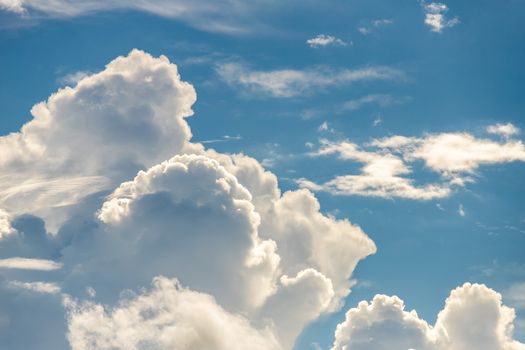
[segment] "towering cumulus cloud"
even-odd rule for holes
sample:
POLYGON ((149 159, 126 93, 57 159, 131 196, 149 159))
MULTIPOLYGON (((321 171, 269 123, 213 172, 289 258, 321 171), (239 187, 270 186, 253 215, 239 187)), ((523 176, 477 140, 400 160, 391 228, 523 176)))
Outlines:
POLYGON ((350 278, 358 261, 375 252, 375 245, 357 225, 322 214, 317 200, 308 189, 281 193, 275 175, 264 170, 256 160, 243 155, 221 154, 190 141, 191 132, 185 118, 191 115, 196 96, 193 86, 181 80, 176 67, 164 57, 156 58, 134 49, 129 55, 115 59, 101 72, 82 78, 75 86, 62 89, 32 109, 33 118, 19 132, 0 138, 0 175, 3 179, 0 190, 0 252, 5 268, 0 268, 0 340, 12 349, 26 349, 37 343, 51 349, 173 349, 289 349, 304 326, 322 314, 338 310, 351 287, 350 278), (42 315, 46 322, 20 311, 38 305, 48 305, 42 315), (40 268, 44 263, 54 268, 40 268))
MULTIPOLYGON (((193 86, 181 80, 176 66, 165 57, 156 58, 135 49, 128 56, 115 58, 102 72, 84 77, 73 87, 66 87, 32 108, 33 119, 18 132, 0 138, 0 326, 0 343, 11 350, 32 349, 114 350, 166 349, 290 349, 305 326, 322 315, 339 310, 352 287, 351 276, 359 261, 377 250, 374 243, 356 224, 324 215, 316 198, 307 188, 281 193, 276 176, 265 170, 255 159, 239 154, 222 154, 191 141, 191 131, 185 119, 191 115, 196 96, 193 86)), ((511 338, 512 310, 501 306, 499 295, 483 287, 466 285, 452 293, 434 328, 405 310, 400 299, 377 296, 371 305, 363 303, 348 312, 346 321, 337 328, 335 349, 367 349, 372 338, 377 349, 399 341, 400 346, 420 349, 485 349, 522 349, 511 338), (473 320, 480 320, 479 311, 487 317, 476 324, 487 339, 474 336, 463 328, 473 320)))

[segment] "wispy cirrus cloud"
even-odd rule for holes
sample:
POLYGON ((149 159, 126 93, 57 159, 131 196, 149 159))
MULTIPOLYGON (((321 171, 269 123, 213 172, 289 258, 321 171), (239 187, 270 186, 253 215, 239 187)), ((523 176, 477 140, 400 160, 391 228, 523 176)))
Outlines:
POLYGON ((14 258, 0 259, 0 269, 10 269, 33 270, 47 271, 56 270, 62 268, 62 264, 51 260, 41 259, 37 259, 17 257, 12 257, 14 258))
POLYGON ((358 32, 362 34, 363 35, 367 35, 372 33, 375 29, 393 24, 395 22, 391 19, 384 18, 382 19, 377 19, 366 22, 367 23, 358 27, 357 28, 358 32))
POLYGON ((410 97, 395 97, 391 95, 387 94, 372 94, 368 95, 362 96, 361 97, 344 102, 340 108, 340 112, 346 111, 350 111, 357 110, 368 105, 377 105, 381 107, 385 107, 398 104, 402 104, 410 100, 410 97))
POLYGON ((348 85, 359 82, 368 81, 372 81, 401 80, 405 78, 404 72, 398 69, 384 66, 369 67, 354 69, 337 69, 321 66, 309 68, 301 70, 297 69, 284 69, 261 71, 251 69, 245 65, 238 63, 226 63, 218 65, 216 70, 222 80, 232 87, 241 88, 245 91, 247 89, 252 95, 273 97, 278 98, 286 98, 307 95, 331 87, 348 85))
POLYGON ((180 21, 199 29, 207 31, 238 35, 247 34, 266 26, 259 19, 261 14, 282 9, 282 5, 278 2, 270 0, 273 6, 269 7, 267 1, 252 1, 248 3, 236 0, 221 0, 217 1, 205 0, 189 1, 177 0, 154 0, 134 1, 112 0, 86 0, 82 1, 68 0, 0 0, 0 10, 20 15, 20 21, 29 21, 33 19, 58 18, 68 18, 86 15, 90 15, 105 11, 120 10, 127 10, 140 11, 180 21), (224 11, 225 7, 229 11, 224 11))
POLYGON ((8 287, 13 289, 26 290, 46 294, 56 294, 60 293, 61 289, 56 283, 42 282, 23 282, 14 280, 16 281, 8 281, 7 284, 8 287))
POLYGON ((306 42, 310 47, 315 48, 330 46, 346 46, 353 45, 352 41, 347 42, 343 40, 330 35, 320 34, 315 37, 308 39, 306 42))

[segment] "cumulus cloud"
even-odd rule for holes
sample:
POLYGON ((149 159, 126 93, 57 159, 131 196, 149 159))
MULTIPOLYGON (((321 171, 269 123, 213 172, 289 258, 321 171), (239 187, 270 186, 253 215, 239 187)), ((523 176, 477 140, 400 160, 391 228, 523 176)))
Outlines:
POLYGON ((218 332, 210 331, 221 320, 231 324, 232 334, 242 333, 253 342, 265 339, 263 349, 278 345, 289 349, 304 326, 321 315, 338 309, 351 287, 351 276, 358 262, 375 251, 375 245, 359 227, 346 220, 339 220, 322 214, 317 199, 308 189, 281 193, 275 175, 265 170, 255 159, 242 155, 221 154, 191 141, 191 132, 185 118, 191 115, 196 95, 192 86, 180 79, 176 66, 163 57, 156 58, 135 49, 128 55, 115 59, 100 72, 83 77, 73 86, 62 89, 32 109, 34 118, 17 133, 0 138, 0 174, 5 180, 0 187, 1 225, 0 254, 5 257, 0 277, 7 280, 0 289, 0 318, 6 320, 0 340, 14 349, 30 348, 50 337, 48 348, 65 349, 64 310, 60 303, 62 296, 71 311, 69 319, 69 341, 77 349, 89 348, 96 337, 98 346, 120 346, 112 332, 127 334, 138 331, 138 325, 151 319, 151 333, 122 346, 150 346, 154 338, 159 348, 182 344, 199 347, 209 340, 212 348, 235 348, 231 339, 213 338, 218 332), (177 310, 163 308, 139 314, 137 324, 121 322, 120 314, 127 315, 142 308, 141 301, 151 302, 163 296, 181 301, 177 310), (27 335, 20 327, 35 330, 38 326, 17 299, 23 293, 26 306, 46 299, 48 325, 27 335), (211 313, 183 310, 186 295, 204 300, 211 313), (174 324, 189 325, 179 339, 169 338, 174 324), (147 285, 156 275, 151 291, 132 294, 147 285), (199 318, 210 324, 208 328, 197 327, 199 318), (170 319, 166 328, 155 328, 164 319, 170 319), (56 229, 48 232, 54 221, 56 229), (182 288, 174 278, 189 289, 182 288))
POLYGON ((507 123, 505 124, 498 123, 498 124, 491 125, 486 128, 487 132, 493 134, 500 135, 504 137, 510 137, 519 134, 520 130, 520 129, 511 123, 507 123))
MULTIPOLYGON (((60 90, 33 109, 34 118, 20 132, 0 138, 0 172, 7 181, 16 173, 18 182, 3 184, 0 221, 0 266, 0 342, 15 350, 33 348, 37 344, 49 349, 166 349, 235 348, 289 349, 306 325, 322 315, 340 309, 352 286, 352 275, 358 262, 376 251, 375 243, 355 224, 323 214, 314 193, 304 189, 281 193, 276 177, 253 158, 240 154, 222 154, 190 141, 191 132, 186 122, 196 97, 193 87, 180 79, 176 67, 164 57, 156 58, 137 50, 116 59, 101 72, 84 77, 74 86, 60 90), (52 220, 59 223, 52 235, 45 229, 52 220), (57 222, 57 211, 63 215, 57 222), (153 281, 151 289, 143 289, 153 281)), ((405 162, 422 146, 411 138, 385 141, 374 153, 352 144, 325 143, 315 156, 332 155, 364 163, 363 170, 376 177, 405 177, 412 171, 405 162)), ((431 332, 446 328, 447 334, 455 334, 452 325, 461 331, 461 323, 453 323, 456 308, 447 307, 431 332)), ((497 304, 501 313, 488 313, 487 324, 500 321, 506 328, 512 315, 497 304)), ((425 329, 425 324, 413 317, 410 335, 425 329)), ((509 332, 501 331, 496 337, 512 344, 509 332)))
POLYGON ((429 26, 433 32, 440 33, 446 28, 454 27, 456 25, 460 23, 459 18, 455 17, 451 19, 446 18, 446 14, 449 10, 448 6, 442 3, 437 2, 425 3, 427 2, 422 2, 423 9, 425 14, 425 24, 429 26))
MULTIPOLYGON (((101 269, 98 256, 106 254, 104 246, 121 246, 112 256, 134 270, 134 285, 141 285, 152 278, 152 271, 169 276, 177 276, 184 284, 215 296, 221 304, 232 310, 251 310, 257 307, 273 292, 279 260, 274 242, 269 240, 263 241, 259 240, 257 228, 261 219, 251 202, 251 194, 229 173, 217 161, 201 155, 180 155, 140 173, 132 181, 124 183, 112 193, 98 213, 98 218, 106 224, 105 235, 98 237, 97 246, 101 247, 89 264, 82 262, 94 274, 101 269), (142 226, 141 230, 133 229, 142 226)), ((112 274, 117 272, 123 267, 117 266, 114 272, 110 266, 99 281, 95 276, 92 285, 98 292, 102 290, 112 274)))
POLYGON ((192 114, 191 106, 196 100, 195 91, 190 84, 181 81, 176 66, 170 63, 166 57, 155 58, 139 50, 135 50, 125 57, 118 57, 106 66, 102 72, 84 77, 73 87, 67 87, 56 92, 46 101, 35 105, 31 111, 33 119, 23 126, 20 132, 0 137, 0 207, 13 214, 35 213, 44 217, 49 225, 53 216, 58 226, 63 208, 81 201, 87 195, 112 188, 135 174, 139 170, 157 163, 179 152, 192 135, 184 119, 192 114))
POLYGON ((73 350, 95 350, 125 349, 129 350, 148 349, 178 349, 182 350, 199 349, 215 349, 219 350, 244 349, 277 350, 281 348, 271 331, 267 329, 256 330, 245 317, 229 313, 216 303, 213 297, 187 289, 181 286, 177 280, 158 276, 153 281, 151 289, 141 294, 122 299, 117 306, 110 308, 91 302, 78 304, 69 303, 68 338, 73 350))
POLYGON ((11 224, 11 218, 9 214, 4 210, 0 209, 0 239, 12 234, 15 232, 11 224))
POLYGON ((445 304, 444 308, 439 314, 435 325, 431 326, 425 321, 420 319, 415 311, 405 311, 403 301, 397 297, 391 297, 383 295, 376 295, 370 303, 363 301, 355 308, 349 310, 344 321, 338 325, 335 334, 335 340, 332 350, 355 349, 355 350, 378 349, 457 350, 479 349, 484 350, 520 350, 525 349, 525 344, 520 343, 512 338, 513 324, 515 317, 514 310, 503 305, 501 295, 483 285, 466 283, 452 291, 445 304))
POLYGON ((309 155, 313 157, 336 155, 342 160, 363 163, 360 174, 338 176, 322 184, 318 184, 303 178, 297 180, 300 185, 315 191, 326 191, 338 195, 355 195, 391 198, 396 197, 423 200, 446 197, 453 193, 454 188, 460 188, 470 182, 474 182, 479 168, 484 165, 493 165, 525 160, 525 147, 522 141, 508 138, 502 141, 476 137, 468 133, 442 133, 438 134, 429 134, 422 137, 409 137, 398 135, 373 140, 363 147, 349 141, 334 142, 321 139, 319 149, 309 155), (440 182, 417 186, 411 177, 413 173, 411 165, 421 160, 428 169, 440 175, 440 182))
POLYGON ((249 90, 253 96, 267 96, 279 98, 286 98, 307 95, 330 87, 347 85, 358 82, 384 80, 397 80, 405 78, 402 71, 389 67, 377 66, 379 67, 370 67, 352 70, 350 69, 340 69, 336 70, 324 67, 316 67, 302 70, 290 69, 283 69, 267 71, 261 71, 253 70, 244 65, 237 63, 224 63, 217 66, 217 72, 221 78, 229 85, 249 90))
POLYGON ((352 45, 352 42, 347 43, 341 39, 335 37, 330 35, 322 34, 320 34, 315 37, 309 39, 305 42, 311 47, 314 48, 330 46, 343 46, 352 45))
POLYGON ((23 0, 0 0, 0 10, 17 13, 17 14, 21 14, 25 12, 25 8, 23 6, 24 3, 23 0))

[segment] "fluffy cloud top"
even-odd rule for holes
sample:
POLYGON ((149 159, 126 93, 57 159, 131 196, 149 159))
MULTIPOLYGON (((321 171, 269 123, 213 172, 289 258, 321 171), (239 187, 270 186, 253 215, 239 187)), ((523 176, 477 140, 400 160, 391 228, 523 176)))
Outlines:
POLYGON ((520 350, 525 349, 525 345, 512 339, 513 323, 515 316, 514 311, 502 304, 501 295, 483 285, 467 283, 452 291, 446 301, 444 309, 439 313, 435 326, 431 326, 425 321, 420 319, 415 311, 405 312, 403 301, 397 297, 390 297, 383 295, 376 295, 371 303, 364 301, 360 303, 357 308, 350 309, 347 313, 345 321, 338 325, 332 350, 352 349, 357 350, 374 349, 378 350, 407 349, 430 350, 467 350, 471 349, 490 350, 520 350))
POLYGON ((47 102, 41 102, 32 108, 33 119, 21 128, 20 132, 0 137, 0 190, 0 207, 16 214, 29 212, 43 215, 49 222, 59 209, 52 209, 73 204, 92 193, 112 188, 135 174, 139 170, 164 160, 181 151, 191 136, 190 130, 184 119, 192 114, 191 106, 197 100, 193 86, 181 80, 176 67, 163 56, 155 58, 139 50, 133 50, 128 56, 115 59, 102 72, 85 77, 74 86, 61 89, 50 97, 47 102))
POLYGON ((73 350, 103 350, 124 349, 128 350, 151 349, 178 349, 183 350, 212 349, 223 350, 238 349, 279 350, 280 346, 270 330, 258 330, 252 327, 246 318, 229 313, 216 303, 213 297, 181 287, 177 280, 160 277, 153 279, 152 289, 143 294, 124 299, 115 307, 109 308, 90 302, 78 305, 70 304, 68 339, 73 350))
MULTIPOLYGON (((238 349, 289 349, 306 325, 322 315, 339 309, 352 288, 351 276, 358 262, 376 251, 375 243, 354 223, 324 215, 315 196, 305 189, 281 193, 275 175, 263 169, 260 163, 248 156, 222 154, 190 142, 191 133, 186 121, 196 97, 193 87, 180 79, 176 67, 164 57, 156 58, 136 49, 128 55, 115 59, 101 72, 81 78, 75 86, 62 89, 32 109, 34 118, 17 133, 0 138, 0 175, 5 181, 0 189, 0 267, 0 341, 14 350, 32 348, 37 344, 53 350, 71 347, 75 350, 100 349, 238 349), (45 231, 53 221, 58 228, 52 235, 45 231), (150 290, 142 289, 154 280, 150 290)), ((377 178, 402 178, 411 172, 407 164, 425 142, 402 138, 386 142, 395 150, 370 152, 351 144, 326 143, 316 156, 334 154, 364 163, 363 172, 377 178)), ((470 304, 464 302, 457 306, 451 301, 433 329, 414 315, 406 318, 399 300, 383 303, 397 311, 397 322, 409 322, 407 329, 426 345, 428 333, 445 340, 439 331, 445 329, 449 335, 462 329, 454 310, 470 304)), ((513 345, 507 325, 512 321, 512 313, 499 305, 488 314, 487 326, 504 324, 495 339, 513 345)), ((345 71, 342 77, 334 78, 338 84, 370 78, 383 78, 383 73, 345 71)), ((354 339, 341 325, 341 343, 354 339)), ((490 307, 494 295, 479 292, 490 307)), ((319 82, 309 86, 318 88, 333 83, 319 82)), ((485 165, 487 159, 476 156, 473 160, 485 165)), ((406 180, 411 191, 419 189, 406 180)))
POLYGON ((58 302, 63 297, 71 311, 68 324, 70 345, 77 349, 115 347, 125 348, 151 346, 199 348, 209 343, 211 348, 245 348, 238 335, 245 334, 247 343, 261 343, 261 348, 292 347, 297 336, 307 324, 321 315, 338 309, 351 287, 350 278, 358 262, 375 251, 375 245, 357 225, 321 214, 317 198, 307 190, 280 192, 275 175, 263 169, 257 161, 244 155, 221 154, 190 142, 191 133, 186 121, 196 97, 193 87, 180 79, 176 67, 164 57, 156 58, 134 49, 129 55, 115 59, 101 72, 81 77, 76 85, 60 90, 32 110, 34 118, 17 133, 0 138, 0 171, 2 178, 12 179, 2 184, 0 253, 4 256, 0 292, 7 328, 2 339, 14 349, 29 348, 53 334, 53 349, 64 349, 64 311, 58 302), (32 330, 38 327, 27 313, 18 312, 22 304, 30 305, 44 299, 49 301, 48 327, 27 336, 18 326, 24 324, 32 330), (151 303, 165 295, 166 300, 181 300, 174 308, 142 309, 142 302, 151 303), (118 334, 137 334, 143 322, 148 322, 147 334, 124 341, 118 334), (203 302, 202 309, 185 312, 186 299, 203 302), (120 323, 122 314, 134 314, 136 323, 120 323), (216 326, 223 321, 229 326, 222 339, 216 326), (170 337, 174 325, 184 325, 174 339, 170 337), (155 284, 150 292, 140 290, 153 280, 155 284), (52 235, 45 231, 53 222, 56 227, 52 235), (18 294, 24 294, 25 303, 16 302, 18 294), (137 296, 126 299, 131 290, 139 291, 137 296), (165 328, 156 327, 164 320, 168 320, 165 328), (188 288, 181 288, 173 278, 188 288))

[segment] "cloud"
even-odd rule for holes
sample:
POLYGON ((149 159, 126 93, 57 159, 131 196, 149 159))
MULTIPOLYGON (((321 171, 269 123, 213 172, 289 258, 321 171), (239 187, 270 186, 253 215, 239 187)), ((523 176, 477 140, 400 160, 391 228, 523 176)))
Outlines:
POLYGON ((450 19, 446 18, 446 14, 449 10, 448 6, 442 3, 436 2, 427 3, 423 1, 422 4, 425 15, 425 24, 429 26, 433 32, 440 33, 446 28, 450 28, 460 23, 459 19, 457 17, 450 19))
POLYGON ((464 209, 463 204, 460 204, 458 210, 458 214, 463 217, 466 216, 466 213, 464 209))
POLYGON ((354 195, 391 198, 395 197, 420 200, 426 200, 447 197, 453 193, 453 189, 463 187, 468 183, 474 182, 479 168, 484 165, 502 164, 517 161, 525 161, 525 147, 521 141, 507 138, 502 142, 484 138, 479 138, 467 133, 442 133, 440 134, 429 134, 422 137, 409 137, 398 135, 373 140, 363 147, 349 141, 336 141, 320 140, 320 148, 308 155, 315 157, 335 155, 341 160, 363 163, 360 174, 338 176, 324 183, 320 184, 301 178, 297 180, 300 186, 316 191, 326 191, 335 195, 354 195), (411 165, 421 160, 428 169, 440 175, 439 181, 433 184, 415 185, 411 165))
POLYGON ((0 137, 0 207, 12 214, 31 213, 43 216, 50 227, 58 227, 68 206, 79 202, 88 195, 108 189, 133 176, 137 171, 166 159, 181 150, 191 137, 191 133, 184 119, 193 114, 191 107, 197 98, 192 85, 181 81, 176 66, 170 63, 166 57, 155 58, 139 50, 134 50, 128 56, 116 58, 101 72, 84 77, 75 86, 61 89, 49 97, 47 101, 36 104, 31 111, 33 119, 24 125, 20 132, 0 137))
POLYGON ((378 350, 397 349, 442 350, 466 350, 470 349, 489 350, 520 350, 525 349, 525 345, 512 339, 513 322, 515 318, 514 310, 503 305, 501 295, 483 285, 466 283, 452 291, 446 301, 444 309, 438 315, 436 324, 432 326, 420 319, 415 311, 405 311, 403 301, 397 297, 391 297, 383 295, 376 295, 370 303, 363 301, 355 308, 351 309, 347 312, 345 321, 339 324, 335 333, 335 340, 332 350, 353 349, 357 350, 374 349, 378 350))
MULTIPOLYGON (((191 26, 203 30, 237 35, 249 33, 264 26, 258 19, 258 15, 268 12, 268 1, 252 2, 249 5, 235 0, 221 0, 217 1, 201 0, 190 3, 178 0, 173 1, 163 0, 148 0, 137 2, 131 2, 119 0, 87 0, 80 2, 72 0, 58 0, 54 1, 40 0, 0 0, 0 9, 11 12, 25 15, 20 20, 35 18, 68 18, 92 14, 103 11, 121 10, 125 9, 149 13, 159 16, 178 20, 191 26), (227 15, 222 9, 229 8, 227 15)), ((273 3, 272 8, 279 8, 279 3, 273 3)))
POLYGON ((376 19, 370 21, 366 24, 359 27, 357 29, 362 35, 366 35, 370 34, 377 28, 383 27, 389 25, 393 25, 394 21, 390 19, 376 19))
POLYGON ((381 126, 383 121, 381 117, 380 116, 379 114, 373 121, 373 126, 376 127, 381 126))
POLYGON ((509 303, 511 305, 514 307, 521 309, 525 309, 525 283, 521 282, 523 283, 516 283, 510 286, 510 288, 504 293, 504 297, 509 303))
POLYGON ((482 165, 498 164, 516 161, 525 161, 525 147, 521 141, 513 140, 509 140, 505 142, 498 142, 487 139, 479 139, 467 133, 445 133, 441 134, 430 135, 422 139, 414 140, 410 146, 414 146, 414 149, 404 152, 406 157, 410 159, 418 159, 423 160, 428 168, 446 175, 465 173, 473 173, 482 165))
POLYGON ((12 226, 11 223, 11 218, 9 214, 4 210, 0 209, 0 239, 2 239, 14 233, 15 231, 12 226))
POLYGON ((0 259, 0 269, 15 269, 30 270, 47 271, 56 270, 62 268, 62 264, 53 261, 41 259, 24 258, 18 257, 13 257, 15 258, 0 259))
POLYGON ((341 39, 337 38, 333 36, 322 34, 320 34, 315 37, 309 39, 305 42, 311 47, 314 48, 330 46, 343 46, 352 45, 352 42, 347 43, 341 39))
POLYGON ((225 135, 221 138, 217 139, 206 140, 200 141, 200 143, 205 144, 209 144, 226 142, 242 140, 243 139, 242 136, 238 135, 235 136, 225 135))
POLYGON ((7 285, 11 288, 18 289, 23 289, 39 293, 50 294, 56 294, 60 293, 61 289, 56 283, 38 282, 30 282, 12 281, 8 281, 7 285))
POLYGON ((497 124, 491 125, 486 128, 486 131, 489 133, 499 135, 505 137, 510 137, 519 134, 520 130, 520 129, 515 126, 511 123, 501 124, 497 124))
POLYGON ((356 99, 346 101, 340 108, 341 111, 352 111, 357 110, 367 105, 375 104, 381 107, 385 107, 396 104, 404 103, 408 98, 395 98, 391 95, 379 94, 373 94, 360 97, 356 99))
POLYGON ((264 71, 260 71, 252 70, 242 64, 236 63, 226 63, 218 65, 217 72, 221 78, 230 86, 248 89, 251 95, 260 96, 265 96, 277 98, 287 98, 299 96, 309 95, 326 88, 347 85, 358 82, 366 81, 389 80, 398 80, 404 78, 404 72, 393 68, 380 66, 376 67, 370 67, 352 70, 348 69, 342 69, 336 70, 325 67, 316 67, 303 70, 287 69, 264 71))
POLYGON ((316 191, 326 191, 335 195, 356 195, 389 198, 396 197, 420 200, 427 200, 449 196, 451 189, 447 185, 442 186, 438 185, 415 186, 413 180, 406 177, 412 172, 402 159, 392 154, 375 153, 362 150, 356 144, 346 141, 338 143, 333 143, 326 140, 321 140, 321 148, 316 152, 310 154, 315 157, 337 154, 340 159, 347 161, 356 161, 364 164, 359 175, 342 175, 320 185, 302 178, 297 181, 300 186, 316 191))
POLYGON ((93 74, 92 72, 86 71, 78 71, 76 72, 70 73, 63 76, 58 79, 58 82, 62 84, 69 85, 75 85, 80 81, 88 76, 93 74))
MULTIPOLYGON (((191 85, 181 80, 176 67, 164 57, 156 58, 136 49, 128 55, 113 60, 103 71, 84 77, 73 87, 63 88, 32 109, 34 118, 17 133, 0 138, 0 172, 3 184, 0 218, 0 252, 7 257, 0 262, 0 342, 15 350, 39 347, 51 349, 158 348, 271 349, 290 348, 306 325, 322 315, 338 310, 353 286, 351 277, 359 261, 376 251, 375 243, 355 224, 323 214, 318 200, 308 189, 280 192, 276 176, 254 159, 240 154, 222 154, 190 141, 191 132, 186 121, 197 96, 191 85), (53 220, 58 225, 51 235, 46 229, 53 220)), ((489 317, 481 335, 497 335, 483 340, 485 344, 512 344, 508 328, 513 316, 494 293, 471 287, 481 292, 474 305, 453 302, 464 293, 452 294, 434 329, 445 329, 454 345, 469 335, 461 325, 472 323, 456 317, 457 310, 479 310, 489 317), (496 333, 484 332, 499 321, 496 333)), ((423 144, 410 137, 384 141, 384 145, 397 146, 391 153, 379 148, 372 152, 351 144, 326 143, 318 155, 335 155, 364 163, 363 170, 377 177, 401 177, 411 174, 403 154, 411 155, 423 144)), ((409 325, 416 335, 425 325, 414 317, 409 325)))
POLYGON ((68 337, 72 350, 147 349, 177 349, 184 350, 197 349, 238 350, 245 349, 275 350, 282 349, 269 329, 256 330, 245 317, 229 313, 216 303, 213 297, 184 288, 177 280, 158 276, 153 281, 151 289, 140 294, 121 300, 117 306, 110 308, 91 302, 69 305, 68 330, 68 337))
POLYGON ((18 14, 22 14, 25 12, 25 8, 23 6, 23 0, 0 0, 0 10, 17 13, 18 14))
MULTIPOLYGON (((377 250, 373 242, 357 225, 322 214, 316 197, 306 189, 281 193, 275 175, 265 170, 255 159, 242 155, 221 154, 189 140, 192 135, 185 118, 191 115, 196 95, 192 86, 181 80, 176 66, 163 57, 155 58, 138 49, 109 63, 103 71, 83 77, 74 87, 66 87, 33 108, 33 118, 20 132, 0 138, 0 174, 7 182, 2 182, 1 225, 0 253, 5 257, 0 275, 7 283, 0 283, 0 319, 5 320, 0 340, 18 350, 32 348, 31 344, 44 344, 53 349, 66 349, 63 303, 78 306, 70 317, 70 340, 80 348, 88 347, 93 333, 101 342, 116 340, 109 333, 116 329, 120 335, 137 330, 138 324, 121 324, 118 315, 127 314, 126 301, 152 300, 165 292, 167 298, 184 289, 210 300, 211 316, 230 321, 235 332, 246 331, 250 339, 260 340, 259 333, 268 341, 272 338, 285 348, 289 348, 307 324, 321 315, 338 310, 352 287, 351 276, 358 262, 377 250), (38 302, 47 324, 38 329, 39 318, 33 319, 24 309, 38 302), (154 285, 149 293, 141 290, 157 277, 168 284, 154 285), (88 321, 92 316, 109 326, 102 329, 101 323, 88 321), (176 287, 175 277, 186 288, 176 287)), ((158 311, 162 317, 194 326, 201 316, 205 322, 207 314, 164 309, 158 311)), ((138 347, 154 338, 172 344, 166 329, 151 328, 152 333, 132 346, 138 347)), ((209 329, 189 327, 194 339, 216 341, 207 338, 209 329)), ((139 317, 156 317, 157 311, 139 317)), ((231 340, 225 340, 224 346, 231 347, 231 340)))

